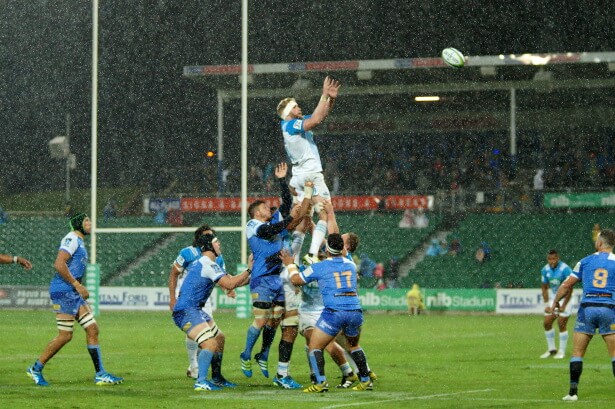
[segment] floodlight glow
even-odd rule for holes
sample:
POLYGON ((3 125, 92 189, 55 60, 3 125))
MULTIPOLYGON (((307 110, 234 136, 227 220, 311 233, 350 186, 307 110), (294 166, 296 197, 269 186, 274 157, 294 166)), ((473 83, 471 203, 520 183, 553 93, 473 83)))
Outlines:
POLYGON ((416 102, 436 102, 440 100, 440 97, 438 96, 416 96, 415 99, 416 102))

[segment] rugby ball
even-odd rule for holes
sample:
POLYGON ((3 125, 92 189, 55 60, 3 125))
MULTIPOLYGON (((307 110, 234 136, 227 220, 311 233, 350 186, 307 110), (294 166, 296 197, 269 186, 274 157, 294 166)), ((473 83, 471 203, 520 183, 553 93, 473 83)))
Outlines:
POLYGON ((446 48, 442 51, 441 56, 444 62, 448 65, 454 68, 462 68, 465 63, 465 58, 463 54, 458 50, 454 48, 450 47, 451 48, 446 48))

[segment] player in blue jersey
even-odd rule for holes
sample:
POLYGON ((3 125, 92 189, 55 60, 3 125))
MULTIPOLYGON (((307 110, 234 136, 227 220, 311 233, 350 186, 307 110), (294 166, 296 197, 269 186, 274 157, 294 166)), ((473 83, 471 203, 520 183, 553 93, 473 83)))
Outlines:
MULTIPOLYGON (((263 334, 263 351, 268 351, 284 313, 285 309, 284 291, 280 275, 283 267, 279 255, 280 251, 285 245, 289 245, 289 233, 303 220, 303 213, 295 219, 289 215, 292 205, 292 197, 285 179, 288 168, 285 163, 280 163, 275 170, 275 175, 280 182, 282 201, 280 208, 272 212, 270 207, 263 200, 257 200, 249 205, 248 211, 250 219, 247 225, 247 234, 248 242, 254 258, 254 266, 250 286, 252 300, 254 320, 247 333, 245 350, 240 354, 241 368, 246 377, 252 377, 251 360, 253 348, 265 325, 269 323, 263 334)), ((260 367, 263 374, 268 378, 267 361, 268 357, 256 353, 255 358, 260 367)), ((312 183, 308 182, 304 188, 305 194, 304 207, 306 211, 312 194, 312 183)))
POLYGON ((543 299, 545 304, 544 317, 543 323, 547 345, 547 351, 539 357, 546 358, 553 357, 556 359, 563 359, 565 355, 568 338, 567 325, 568 320, 572 312, 572 305, 570 302, 571 293, 565 299, 558 316, 553 315, 551 309, 550 304, 549 289, 554 297, 559 287, 572 272, 569 266, 565 263, 561 261, 557 251, 552 249, 547 253, 547 264, 541 269, 541 287, 543 299), (556 350, 555 341, 555 331, 552 325, 557 318, 559 330, 559 350, 556 350))
POLYGON ((24 269, 29 270, 33 267, 30 261, 22 257, 16 256, 11 256, 7 254, 0 254, 0 264, 17 264, 21 265, 24 269))
POLYGON ((27 368, 27 374, 38 386, 47 386, 48 382, 44 379, 42 371, 46 363, 72 339, 75 320, 82 326, 86 334, 87 349, 94 364, 95 372, 94 381, 96 385, 114 385, 122 382, 123 378, 112 375, 104 369, 98 340, 99 328, 89 306, 86 302, 89 296, 89 292, 82 283, 88 262, 88 255, 84 240, 86 235, 91 232, 91 221, 84 213, 79 213, 70 219, 71 232, 62 239, 54 265, 57 272, 51 281, 49 292, 56 318, 58 334, 46 347, 33 366, 27 368))
POLYGON ((282 260, 289 270, 289 279, 295 285, 304 285, 317 280, 325 308, 321 314, 311 335, 309 347, 310 364, 315 373, 317 382, 303 391, 319 393, 328 391, 328 385, 324 372, 324 364, 323 349, 341 332, 346 336, 352 356, 359 369, 360 383, 352 389, 359 391, 370 390, 374 387, 369 376, 366 357, 359 344, 363 315, 357 291, 357 280, 356 267, 354 263, 343 257, 344 243, 340 233, 329 234, 326 246, 328 258, 312 265, 300 273, 292 255, 284 250, 281 255, 282 260))
POLYGON ((600 334, 605 342, 611 359, 613 375, 615 375, 615 256, 612 251, 615 244, 615 233, 609 229, 601 231, 595 243, 597 252, 584 258, 577 263, 569 277, 562 283, 553 300, 552 309, 556 314, 560 307, 559 302, 567 297, 572 291, 575 284, 580 281, 583 288, 583 294, 574 329, 572 356, 570 362, 570 386, 569 393, 562 399, 566 401, 578 401, 578 386, 583 367, 583 358, 590 342, 596 333, 600 334))
MULTIPOLYGON (((195 231, 192 246, 184 247, 179 253, 173 264, 169 277, 169 289, 170 299, 169 306, 172 312, 175 305, 177 295, 185 277, 186 270, 189 265, 201 257, 201 250, 195 246, 199 237, 204 234, 211 234, 216 235, 215 231, 208 225, 203 225, 195 231)), ((189 361, 189 365, 186 373, 188 377, 196 379, 198 375, 198 346, 195 341, 186 336, 185 339, 185 345, 189 361)), ((212 379, 222 385, 232 386, 230 382, 226 381, 224 377, 221 373, 221 358, 224 350, 220 350, 215 353, 211 363, 212 371, 212 379)), ((210 296, 202 309, 213 318, 213 309, 212 298, 210 296)), ((225 265, 223 257, 221 253, 216 259, 216 263, 225 271, 225 265)), ((233 296, 234 292, 228 293, 233 296)), ((223 341, 220 345, 224 345, 223 341)))
MULTIPOLYGON (((215 354, 224 349, 224 336, 210 315, 203 311, 203 307, 210 296, 216 284, 227 290, 232 290, 237 287, 245 285, 249 282, 251 270, 250 262, 247 270, 236 276, 230 276, 215 262, 216 258, 221 254, 220 243, 213 234, 203 234, 197 239, 196 246, 201 250, 201 257, 189 265, 186 277, 181 287, 178 299, 173 309, 173 319, 177 327, 186 333, 188 337, 196 342, 200 349, 198 357, 198 374, 194 389, 198 391, 220 390, 224 386, 235 386, 226 384, 220 379, 207 380, 207 374, 215 354)), ((220 356, 220 367, 222 362, 222 356, 220 356)))
MULTIPOLYGON (((278 103, 277 112, 282 120, 281 127, 286 153, 292 165, 292 177, 289 185, 297 192, 297 201, 301 202, 303 198, 303 187, 306 181, 313 181, 315 201, 323 201, 331 198, 330 192, 324 180, 321 160, 312 130, 325 120, 331 110, 338 95, 340 83, 326 76, 323 83, 322 95, 318 104, 311 115, 303 115, 302 110, 294 98, 286 98, 278 103)), ((326 229, 318 223, 313 231, 310 248, 305 260, 309 263, 317 261, 318 250, 326 234, 326 229)))

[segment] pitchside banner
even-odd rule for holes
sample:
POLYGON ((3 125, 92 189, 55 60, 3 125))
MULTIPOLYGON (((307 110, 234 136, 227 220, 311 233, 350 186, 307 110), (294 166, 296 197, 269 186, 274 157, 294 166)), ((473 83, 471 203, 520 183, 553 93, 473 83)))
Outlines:
POLYGON ((572 194, 566 193, 548 193, 544 195, 544 204, 545 208, 610 208, 615 207, 615 193, 611 192, 604 193, 576 193, 572 194))
POLYGON ((424 302, 427 310, 440 311, 495 311, 496 299, 496 289, 424 289, 424 302))
MULTIPOLYGON (((434 204, 434 196, 412 195, 414 196, 406 195, 404 196, 387 196, 383 197, 375 196, 337 196, 332 199, 334 207, 336 211, 370 211, 385 208, 391 210, 420 209, 432 209, 434 204)), ((241 208, 241 198, 198 198, 182 197, 180 200, 180 208, 182 212, 239 212, 241 208)), ((265 201, 268 206, 280 206, 280 201, 279 197, 265 197, 259 199, 265 201)), ((256 199, 254 198, 247 198, 248 203, 256 199)))
MULTIPOLYGON (((544 314, 544 306, 541 289, 424 289, 422 294, 427 311, 470 311, 495 312, 499 314, 544 314)), ((169 311, 169 293, 167 287, 99 287, 98 302, 100 310, 132 310, 169 311)), ((0 309, 52 309, 47 287, 17 286, 0 286, 0 309)), ((406 297, 407 289, 388 289, 384 290, 360 289, 359 294, 363 309, 367 311, 403 311, 407 309, 406 297)), ((218 288, 214 288, 212 295, 215 309, 236 310, 237 306, 243 304, 235 298, 231 298, 218 288)), ((582 289, 575 289, 572 298, 573 312, 577 311, 582 295, 582 289)))
MULTIPOLYGON (((496 313, 503 314, 543 314, 545 306, 543 299, 541 289, 497 289, 497 302, 496 313)), ((573 290, 573 294, 570 302, 572 303, 573 313, 577 312, 582 296, 582 289, 578 288, 573 290)), ((549 301, 553 301, 552 294, 549 294, 549 301)))

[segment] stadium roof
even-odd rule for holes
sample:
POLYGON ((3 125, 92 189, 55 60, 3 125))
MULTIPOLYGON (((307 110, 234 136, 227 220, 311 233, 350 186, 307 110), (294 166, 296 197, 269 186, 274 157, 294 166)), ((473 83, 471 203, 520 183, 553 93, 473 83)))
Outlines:
MULTIPOLYGON (((334 76, 343 83, 343 96, 353 96, 358 104, 337 104, 335 119, 329 120, 329 133, 377 133, 387 130, 447 131, 453 129, 509 129, 510 89, 519 90, 514 104, 525 113, 518 117, 518 127, 552 129, 572 126, 583 127, 603 126, 612 128, 615 115, 615 52, 588 52, 583 53, 566 53, 469 56, 463 69, 450 68, 439 58, 423 58, 260 64, 249 65, 249 85, 248 94, 250 98, 278 98, 292 95, 303 99, 320 95, 322 78, 325 74, 334 76), (442 101, 435 107, 420 106, 409 110, 410 96, 435 94, 442 95, 442 101), (384 126, 382 112, 391 113, 384 126)), ((240 65, 218 65, 214 66, 185 66, 183 73, 185 77, 203 82, 209 87, 216 89, 225 100, 240 98, 240 65)))
MULTIPOLYGON (((254 64, 247 67, 250 75, 250 97, 287 95, 289 88, 313 87, 315 95, 319 93, 323 73, 334 75, 344 82, 344 94, 400 93, 422 91, 460 91, 479 90, 555 88, 598 88, 615 86, 615 52, 589 52, 585 53, 568 53, 468 56, 464 69, 451 69, 439 58, 421 58, 370 60, 254 64), (297 82, 298 77, 304 80, 303 84, 297 82), (309 84, 313 79, 319 82, 309 84)), ((207 66, 184 66, 183 75, 188 78, 204 80, 213 87, 222 90, 230 97, 239 97, 239 82, 237 78, 241 72, 241 65, 211 65, 207 66)))

